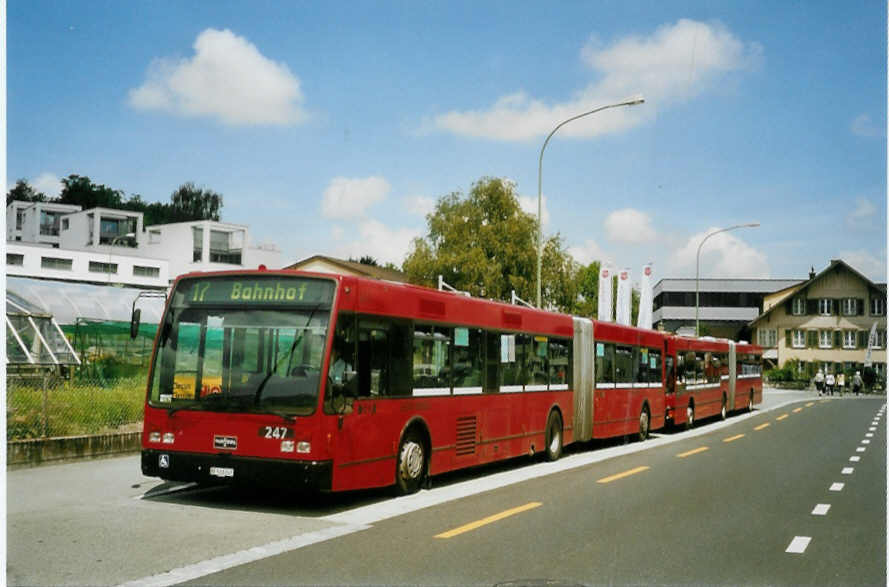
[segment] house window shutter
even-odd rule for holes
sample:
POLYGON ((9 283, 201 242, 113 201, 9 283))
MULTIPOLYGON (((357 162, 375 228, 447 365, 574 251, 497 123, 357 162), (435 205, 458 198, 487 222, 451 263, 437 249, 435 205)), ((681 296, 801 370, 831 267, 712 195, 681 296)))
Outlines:
POLYGON ((808 331, 807 336, 807 347, 813 348, 818 346, 818 332, 813 330, 812 331, 808 331))
POLYGON ((864 330, 858 331, 857 340, 858 341, 857 348, 866 348, 868 340, 869 332, 864 330))
POLYGON ((833 347, 836 348, 841 348, 842 346, 842 332, 840 331, 834 331, 834 335, 833 340, 834 340, 833 347))
POLYGON ((806 299, 806 313, 809 315, 814 315, 818 313, 818 299, 806 299))
POLYGON ((864 299, 857 299, 856 304, 857 302, 857 315, 861 316, 865 315, 865 304, 866 300, 864 299))
POLYGON ((786 348, 792 348, 792 330, 788 328, 788 329, 785 330, 786 339, 785 344, 786 344, 786 348))

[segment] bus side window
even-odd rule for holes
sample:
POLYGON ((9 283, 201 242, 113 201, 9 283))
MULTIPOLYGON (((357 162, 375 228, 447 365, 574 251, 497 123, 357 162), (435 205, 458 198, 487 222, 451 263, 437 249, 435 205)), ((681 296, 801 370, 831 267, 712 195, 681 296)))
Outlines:
POLYGON ((649 357, 648 366, 648 383, 660 383, 662 380, 661 359, 661 355, 660 351, 653 350, 649 350, 648 357, 649 357))
POLYGON ((634 378, 633 372, 635 365, 632 347, 628 346, 615 346, 615 382, 619 384, 624 383, 634 383, 634 378))
POLYGON ((634 370, 636 371, 634 381, 638 383, 648 383, 648 371, 649 349, 642 347, 634 347, 634 370))
POLYGON ((413 389, 435 389, 440 390, 447 389, 450 394, 451 382, 451 348, 452 334, 451 329, 421 324, 416 324, 414 329, 413 346, 413 389))
POLYGON ((542 336, 528 336, 525 348, 525 365, 524 369, 525 377, 525 384, 538 386, 534 389, 546 389, 548 382, 548 350, 549 338, 542 336))
POLYGON ((457 327, 453 329, 453 365, 454 379, 453 384, 455 388, 482 387, 482 378, 484 362, 484 333, 481 329, 457 327))
POLYGON ((501 354, 500 361, 501 385, 506 386, 520 386, 525 383, 522 368, 524 364, 524 344, 527 337, 523 335, 513 334, 503 334, 501 337, 501 354))
POLYGON ((359 397, 388 395, 388 380, 389 348, 388 325, 384 321, 370 320, 362 318, 359 322, 358 350, 359 362, 359 368, 358 375, 359 379, 358 392, 359 397))
POLYGON ((565 385, 572 386, 570 381, 572 365, 571 358, 571 343, 563 339, 550 339, 548 351, 549 355, 549 385, 565 385))
POLYGON ((614 372, 614 344, 596 343, 596 354, 595 375, 597 383, 612 383, 615 381, 614 372))

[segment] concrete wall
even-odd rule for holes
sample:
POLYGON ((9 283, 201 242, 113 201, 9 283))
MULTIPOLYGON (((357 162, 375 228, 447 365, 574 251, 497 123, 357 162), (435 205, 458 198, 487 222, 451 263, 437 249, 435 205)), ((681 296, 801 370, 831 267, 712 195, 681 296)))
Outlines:
POLYGON ((115 456, 141 451, 141 432, 130 432, 103 435, 37 439, 7 442, 7 468, 21 468, 46 464, 52 464, 83 459, 91 459, 115 456))

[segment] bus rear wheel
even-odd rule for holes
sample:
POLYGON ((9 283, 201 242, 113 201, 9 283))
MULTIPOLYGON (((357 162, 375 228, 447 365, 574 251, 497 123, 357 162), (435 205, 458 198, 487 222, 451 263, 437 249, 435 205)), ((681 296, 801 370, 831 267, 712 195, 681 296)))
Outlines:
POLYGON ((401 443, 399 449, 396 476, 396 484, 398 493, 403 495, 414 493, 419 489, 426 475, 426 456, 425 446, 422 439, 416 431, 412 430, 406 434, 401 443))
POLYGON ((562 435, 562 418, 556 410, 551 410, 547 421, 545 442, 546 444, 545 456, 547 461, 555 461, 559 459, 561 455, 563 446, 562 435))
POLYGON ((643 441, 647 439, 649 435, 650 429, 650 416, 649 411, 647 406, 643 406, 640 414, 639 423, 639 430, 638 437, 639 441, 643 441))

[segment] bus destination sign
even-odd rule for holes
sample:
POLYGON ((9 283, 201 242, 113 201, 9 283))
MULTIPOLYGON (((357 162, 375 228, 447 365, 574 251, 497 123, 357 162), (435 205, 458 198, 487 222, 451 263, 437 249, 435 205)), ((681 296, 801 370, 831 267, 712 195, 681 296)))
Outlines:
POLYGON ((177 292, 183 305, 219 304, 256 305, 304 304, 308 303, 331 303, 335 284, 330 280, 281 277, 243 278, 224 277, 188 280, 180 284, 177 292))

